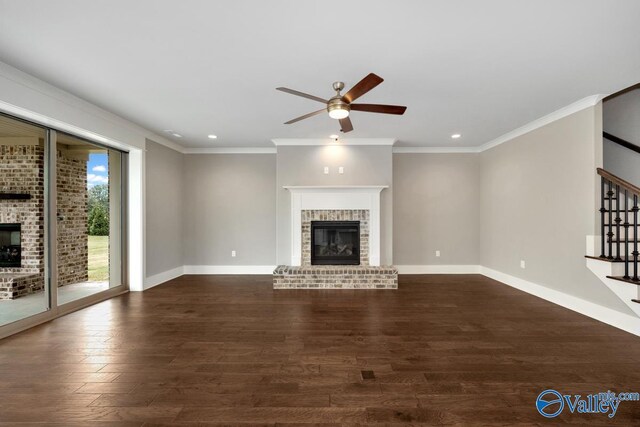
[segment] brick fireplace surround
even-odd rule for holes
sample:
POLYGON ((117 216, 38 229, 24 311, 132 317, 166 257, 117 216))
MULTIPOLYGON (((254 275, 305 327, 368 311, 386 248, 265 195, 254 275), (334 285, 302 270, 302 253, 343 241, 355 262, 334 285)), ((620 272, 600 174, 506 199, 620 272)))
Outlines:
POLYGON ((365 266, 369 265, 369 210, 303 210, 302 213, 302 266, 311 266, 311 221, 360 221, 360 265, 365 266))
POLYGON ((280 265, 273 272, 273 289, 397 289, 398 272, 394 266, 380 266, 380 193, 386 186, 363 186, 361 187, 287 187, 292 193, 291 207, 292 237, 292 266, 280 265), (360 265, 311 265, 311 224, 313 220, 328 221, 360 221, 360 265), (300 265, 295 265, 298 259, 300 265))
MULTIPOLYGON (((28 194, 32 197, 26 200, 0 200, 0 223, 21 223, 21 268, 0 268, 0 299, 12 299, 43 290, 44 283, 44 150, 42 141, 35 138, 32 142, 21 144, 0 144, 0 192, 28 194)), ((87 180, 87 172, 86 159, 58 150, 57 157, 58 227, 58 286, 88 281, 87 180)))

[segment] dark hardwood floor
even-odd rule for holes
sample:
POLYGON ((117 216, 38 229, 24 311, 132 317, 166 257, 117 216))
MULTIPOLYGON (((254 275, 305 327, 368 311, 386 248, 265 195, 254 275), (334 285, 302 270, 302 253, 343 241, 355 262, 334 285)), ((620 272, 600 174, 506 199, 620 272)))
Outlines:
POLYGON ((452 425, 640 424, 640 402, 622 402, 613 420, 604 415, 564 413, 549 421, 535 411, 536 396, 549 387, 565 393, 586 395, 603 391, 640 391, 640 338, 477 275, 401 276, 398 291, 332 290, 272 290, 270 276, 186 276, 142 293, 133 293, 118 297, 0 341, 0 425, 112 426, 249 425, 401 425, 452 425))

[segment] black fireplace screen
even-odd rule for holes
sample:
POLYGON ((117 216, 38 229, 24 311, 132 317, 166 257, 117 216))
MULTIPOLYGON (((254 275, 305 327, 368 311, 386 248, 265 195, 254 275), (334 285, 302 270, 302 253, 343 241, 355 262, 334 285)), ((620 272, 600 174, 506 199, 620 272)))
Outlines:
POLYGON ((311 265, 360 265, 360 225, 359 221, 311 221, 311 265))
POLYGON ((20 224, 0 224, 0 267, 21 267, 21 228, 20 224))

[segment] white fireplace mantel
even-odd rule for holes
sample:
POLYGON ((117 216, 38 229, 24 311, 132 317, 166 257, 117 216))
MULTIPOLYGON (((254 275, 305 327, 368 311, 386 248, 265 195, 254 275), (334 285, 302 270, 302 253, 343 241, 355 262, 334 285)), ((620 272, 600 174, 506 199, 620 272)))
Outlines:
POLYGON ((365 186, 282 186, 291 192, 291 266, 300 266, 302 259, 302 210, 369 210, 369 266, 380 266, 380 192, 389 186, 384 185, 367 185, 365 186))

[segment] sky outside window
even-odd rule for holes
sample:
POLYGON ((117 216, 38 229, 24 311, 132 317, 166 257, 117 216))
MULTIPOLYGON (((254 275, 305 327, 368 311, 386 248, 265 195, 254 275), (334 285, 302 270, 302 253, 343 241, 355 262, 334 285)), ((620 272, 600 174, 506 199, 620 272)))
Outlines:
POLYGON ((104 184, 108 183, 108 153, 90 153, 87 165, 87 187, 90 188, 96 185, 104 184))

